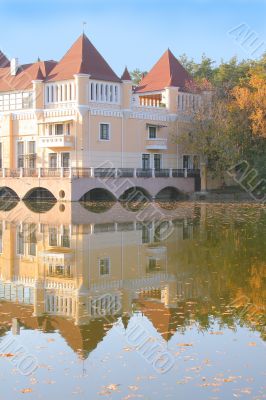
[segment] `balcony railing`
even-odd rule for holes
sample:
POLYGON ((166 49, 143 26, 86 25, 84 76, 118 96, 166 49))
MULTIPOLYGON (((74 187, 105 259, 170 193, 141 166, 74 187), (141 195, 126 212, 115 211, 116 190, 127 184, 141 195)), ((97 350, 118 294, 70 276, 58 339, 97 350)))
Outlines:
POLYGON ((116 179, 123 178, 186 178, 195 177, 200 175, 200 169, 153 169, 131 168, 94 168, 70 167, 68 168, 18 168, 14 169, 4 168, 0 168, 0 178, 21 178, 26 177, 39 178, 68 178, 72 179, 89 178, 100 178, 107 179, 112 178, 116 179))
POLYGON ((156 138, 154 139, 147 139, 146 142, 146 149, 149 150, 166 150, 167 148, 167 139, 165 138, 156 138))
POLYGON ((39 147, 42 148, 56 148, 73 147, 73 137, 68 135, 64 135, 56 135, 46 136, 40 137, 39 142, 39 147))

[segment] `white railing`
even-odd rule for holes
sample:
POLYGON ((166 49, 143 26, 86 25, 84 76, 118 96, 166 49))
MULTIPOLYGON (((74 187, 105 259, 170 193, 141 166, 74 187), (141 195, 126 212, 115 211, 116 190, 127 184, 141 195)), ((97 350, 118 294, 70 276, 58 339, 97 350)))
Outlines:
POLYGON ((73 147, 74 143, 73 137, 68 135, 53 135, 49 136, 46 136, 40 137, 39 142, 39 147, 42 148, 52 148, 61 147, 59 148, 66 147, 73 147))
POLYGON ((167 148, 167 138, 156 138, 152 139, 147 139, 146 142, 146 149, 149 150, 166 150, 167 148))
POLYGON ((0 168, 0 178, 21 178, 25 177, 36 178, 66 178, 70 179, 89 178, 105 178, 107 179, 112 178, 116 179, 123 178, 185 178, 198 176, 200 174, 200 170, 188 169, 180 169, 164 168, 158 169, 126 168, 87 168, 71 167, 69 168, 18 168, 14 169, 4 168, 0 168))

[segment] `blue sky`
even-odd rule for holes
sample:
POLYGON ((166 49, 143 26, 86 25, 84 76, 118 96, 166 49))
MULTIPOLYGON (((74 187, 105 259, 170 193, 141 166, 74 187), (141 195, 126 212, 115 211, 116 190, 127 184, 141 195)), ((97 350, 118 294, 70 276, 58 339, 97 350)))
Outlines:
POLYGON ((34 62, 38 56, 42 59, 60 59, 66 51, 82 32, 82 22, 87 21, 86 33, 91 40, 117 73, 121 73, 126 64, 131 70, 137 67, 147 71, 168 47, 178 56, 184 53, 198 61, 203 52, 218 62, 222 58, 226 60, 235 55, 241 58, 255 58, 261 55, 262 50, 266 51, 266 43, 262 46, 261 51, 252 56, 229 35, 228 31, 244 23, 257 33, 259 42, 266 42, 266 0, 110 0, 0 0, 0 48, 9 57, 18 57, 21 63, 34 62))

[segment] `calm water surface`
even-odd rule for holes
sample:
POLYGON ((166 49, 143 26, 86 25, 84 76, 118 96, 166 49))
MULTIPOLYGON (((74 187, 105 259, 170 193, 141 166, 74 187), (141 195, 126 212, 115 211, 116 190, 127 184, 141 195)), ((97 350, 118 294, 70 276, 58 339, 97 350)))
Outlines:
POLYGON ((241 399, 266 399, 265 336, 266 272, 266 208, 260 205, 244 204, 195 204, 189 203, 150 205, 142 210, 137 205, 123 207, 119 204, 35 204, 13 203, 0 211, 0 399, 144 399, 216 400, 241 399))

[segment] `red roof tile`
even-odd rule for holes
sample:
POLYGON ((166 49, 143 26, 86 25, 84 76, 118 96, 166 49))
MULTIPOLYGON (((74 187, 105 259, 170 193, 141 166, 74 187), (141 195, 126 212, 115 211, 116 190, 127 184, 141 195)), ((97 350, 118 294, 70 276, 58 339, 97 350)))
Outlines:
POLYGON ((32 64, 27 64, 19 66, 18 70, 15 76, 10 75, 10 68, 9 66, 5 68, 0 68, 0 91, 25 90, 32 88, 32 81, 41 79, 42 81, 47 76, 57 63, 54 61, 40 61, 32 64))
POLYGON ((120 82, 120 80, 105 60, 89 40, 85 34, 82 34, 63 57, 47 78, 48 81, 56 81, 60 80, 73 79, 73 75, 81 73, 90 75, 92 79, 102 80, 116 82, 120 82))
POLYGON ((145 77, 141 81, 137 87, 135 91, 139 93, 159 91, 163 90, 166 87, 172 86, 179 87, 184 89, 187 81, 192 81, 192 78, 182 65, 179 62, 175 57, 172 52, 168 49, 145 77))
POLYGON ((6 56, 0 51, 0 68, 2 68, 6 67, 10 65, 10 63, 6 56))
POLYGON ((129 81, 131 80, 131 76, 126 66, 125 69, 121 77, 121 80, 129 81))

